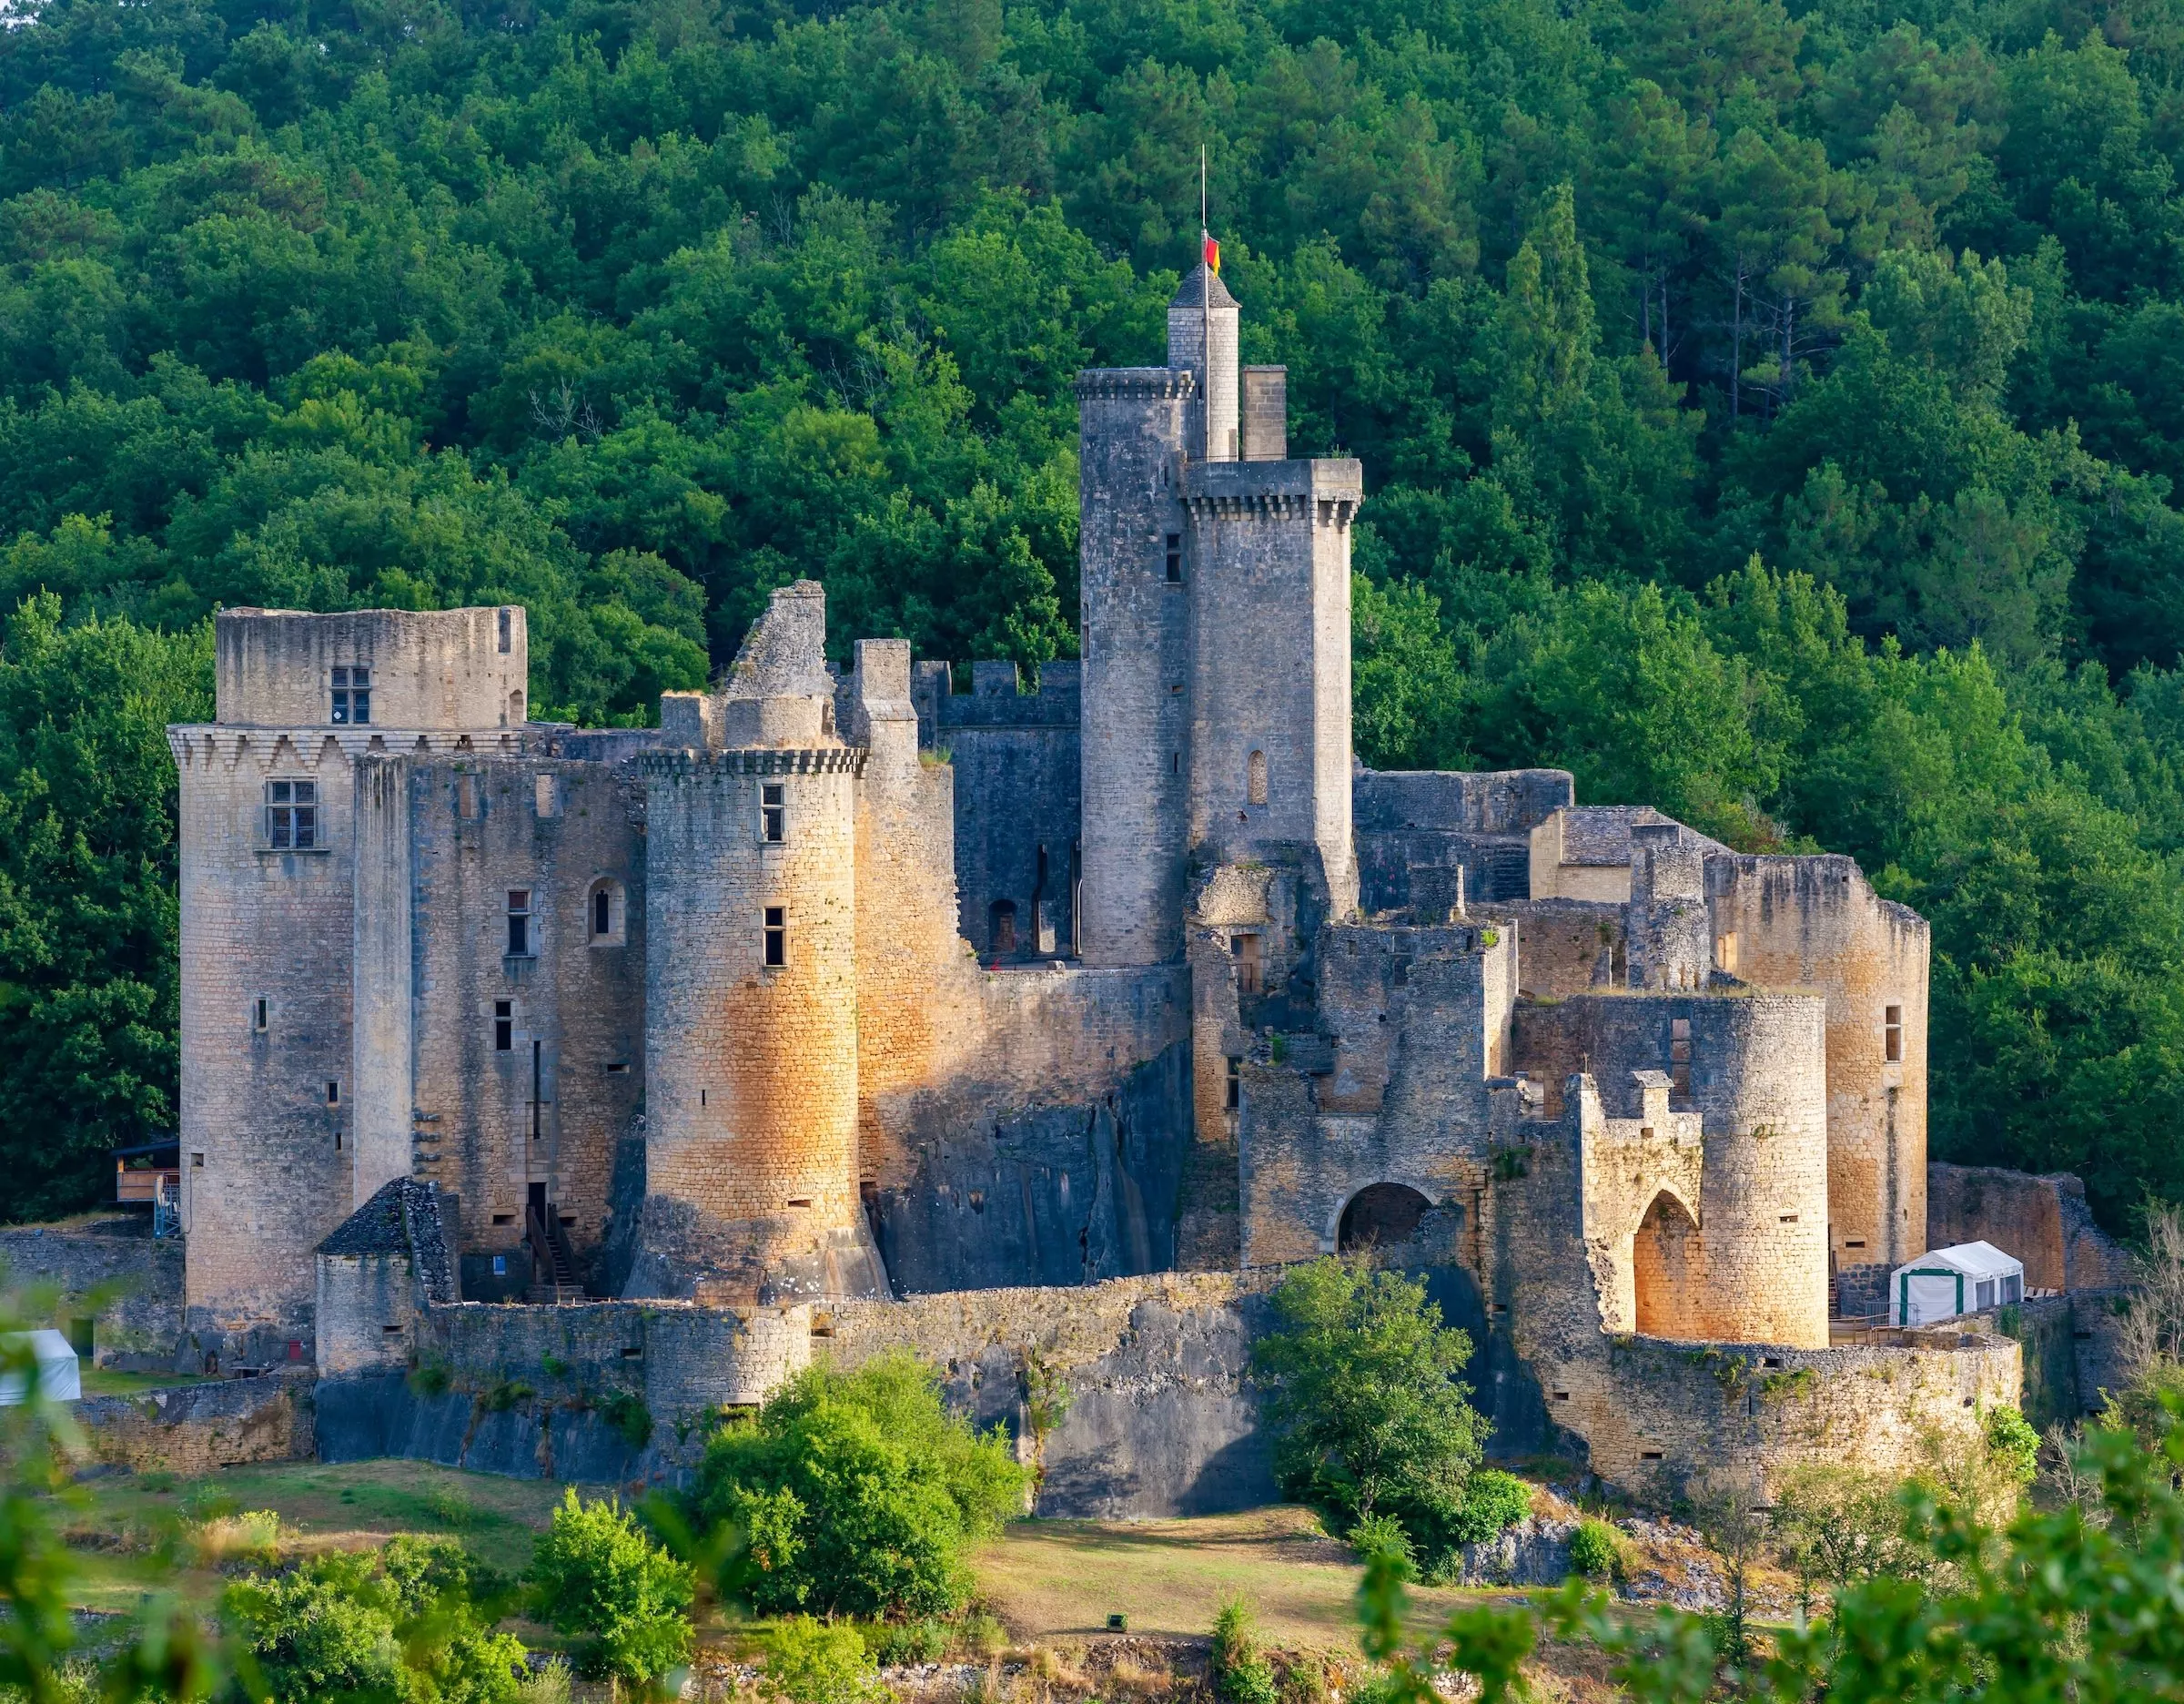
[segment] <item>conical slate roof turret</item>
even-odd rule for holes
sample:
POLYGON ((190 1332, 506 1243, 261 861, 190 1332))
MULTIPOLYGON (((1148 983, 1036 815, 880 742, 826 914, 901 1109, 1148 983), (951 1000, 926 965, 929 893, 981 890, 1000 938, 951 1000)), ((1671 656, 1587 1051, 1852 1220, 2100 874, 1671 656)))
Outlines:
POLYGON ((1184 279, 1169 303, 1170 308, 1199 308, 1207 305, 1207 291, 1211 289, 1210 306, 1218 309, 1234 309, 1239 304, 1218 276, 1202 260, 1184 279))

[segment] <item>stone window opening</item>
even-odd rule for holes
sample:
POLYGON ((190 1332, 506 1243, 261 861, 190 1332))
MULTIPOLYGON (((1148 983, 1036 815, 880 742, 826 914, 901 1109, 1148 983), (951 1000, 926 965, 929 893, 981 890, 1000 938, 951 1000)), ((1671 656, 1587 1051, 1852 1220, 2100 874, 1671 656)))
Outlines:
POLYGON ((1230 1111, 1240 1111, 1240 1059, 1231 1055, 1226 1059, 1225 1083, 1225 1110, 1230 1111))
POLYGON ((1247 804, 1256 806, 1264 806, 1268 802, 1269 783, 1267 759, 1263 751, 1255 750, 1249 753, 1247 762, 1247 804))
POLYGON ((513 1051, 513 1001, 495 1000, 493 1009, 493 1044, 495 1052, 508 1053, 513 1051))
POLYGON ((511 693, 508 703, 507 724, 513 726, 521 726, 525 723, 524 694, 519 690, 511 693))
POLYGON ((587 921, 591 944, 595 947, 621 946, 626 941, 626 898, 622 884, 611 878, 602 878, 592 885, 587 902, 587 921))
POLYGON ((268 1000, 262 996, 253 1001, 251 1028, 257 1032, 263 1033, 268 1030, 268 1000))
POLYGON ((991 955, 996 958, 1014 955, 1016 950, 1016 908, 1013 900, 1002 899, 993 902, 989 908, 989 937, 991 955))
POLYGON ((340 1101, 339 1084, 337 1080, 329 1080, 326 1084, 326 1104, 330 1107, 339 1105, 340 1101))
POLYGON ((498 611, 498 652, 501 654, 511 654, 512 645, 512 610, 504 606, 498 611))
POLYGON ((1884 1062, 1897 1063, 1902 1061, 1902 1009, 1900 1005, 1889 1005, 1885 1008, 1884 1038, 1884 1062))
POLYGON ((760 788, 760 837, 763 843, 778 845, 785 842, 785 782, 762 782, 760 788))
POLYGON ((507 956, 519 958, 534 956, 532 894, 529 888, 507 891, 507 956))
POLYGON ((763 965, 769 969, 784 968, 787 962, 786 950, 786 907, 765 907, 763 911, 763 965))
POLYGON ((1230 949, 1237 967, 1239 995, 1255 996, 1262 992, 1261 939, 1257 934, 1240 934, 1231 938, 1230 949))
POLYGON ((317 849, 318 843, 318 806, 316 782, 308 780, 273 780, 267 783, 266 827, 268 847, 279 850, 317 849))
POLYGON ((1166 580, 1168 584, 1180 584, 1183 577, 1182 572, 1181 535, 1178 533, 1168 533, 1166 537, 1166 580))
POLYGON ((331 671, 331 704, 330 719, 333 724, 362 725, 370 723, 370 669, 360 666, 336 666, 331 671))
POLYGON ((1691 1092, 1692 1042, 1690 1019, 1673 1019, 1671 1029, 1670 1060, 1673 1091, 1680 1098, 1688 1098, 1691 1092))

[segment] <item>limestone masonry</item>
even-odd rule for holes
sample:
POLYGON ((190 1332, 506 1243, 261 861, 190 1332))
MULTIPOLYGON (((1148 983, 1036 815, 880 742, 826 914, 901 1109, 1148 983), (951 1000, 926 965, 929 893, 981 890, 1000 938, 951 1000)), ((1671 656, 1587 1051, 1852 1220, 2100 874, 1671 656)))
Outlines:
MULTIPOLYGON (((602 1376, 651 1356, 632 1390, 747 1402, 814 1356, 957 1334, 973 1365, 986 1318, 1060 1342, 1074 1307, 1106 1356, 1139 1329, 1101 1281, 1186 1272, 1245 1273, 1215 1292, 1160 1291, 1179 1344, 1237 1342, 1275 1266, 1342 1250, 1424 1268, 1481 1345, 1471 1376, 1506 1440, 1576 1448, 1623 1480, 1750 1450, 1885 1456, 1915 1424, 1964 1425, 2017 1389, 2014 1344, 1830 1345, 1839 1280, 1926 1249, 1928 928, 1842 857, 1743 856, 1645 807, 1582 804, 1568 773, 1374 774, 1351 756, 1350 536, 1364 489, 1358 462, 1288 458, 1284 370, 1239 367, 1238 303, 1202 266, 1170 310, 1168 365, 1081 374, 1082 661, 954 669, 879 638, 829 664, 822 587, 782 588, 713 692, 666 695, 656 730, 587 731, 530 718, 523 610, 221 613, 216 721, 170 730, 182 795, 182 1170, 190 1353, 228 1367, 309 1359, 331 1378, 598 1336, 602 1376), (614 1306, 574 1337, 520 1305, 614 1306)), ((1221 1448, 1249 1427, 1236 1357, 1173 1388, 1218 1390, 1221 1448)))

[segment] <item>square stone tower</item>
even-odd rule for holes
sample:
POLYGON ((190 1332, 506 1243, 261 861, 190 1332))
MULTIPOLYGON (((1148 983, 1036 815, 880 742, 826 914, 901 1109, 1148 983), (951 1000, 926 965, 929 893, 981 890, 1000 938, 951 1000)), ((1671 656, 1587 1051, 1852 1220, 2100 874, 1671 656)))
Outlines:
POLYGON ((1286 454, 1286 375, 1278 368, 1239 368, 1239 308, 1216 273, 1201 263, 1170 302, 1168 366, 1088 371, 1079 376, 1083 704, 1083 957, 1089 964, 1152 964, 1182 956, 1190 871, 1243 860, 1295 868, 1321 916, 1347 917, 1357 906, 1350 796, 1350 562, 1351 522, 1362 496, 1360 465, 1353 460, 1289 460, 1286 454))

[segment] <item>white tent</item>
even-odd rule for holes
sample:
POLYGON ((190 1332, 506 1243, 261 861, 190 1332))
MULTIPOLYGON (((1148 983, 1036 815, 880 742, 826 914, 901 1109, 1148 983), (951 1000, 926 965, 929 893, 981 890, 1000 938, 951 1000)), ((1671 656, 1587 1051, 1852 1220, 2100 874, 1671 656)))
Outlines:
POLYGON ((1905 1326, 1930 1324, 2022 1301, 2024 1296, 2023 1263, 1985 1242, 1974 1242, 1929 1252, 1893 1272, 1890 1291, 1890 1312, 1895 1324, 1905 1326))
MULTIPOLYGON (((1 1338, 10 1361, 15 1361, 26 1344, 36 1363, 41 1395, 50 1400, 74 1401, 81 1398, 78 1355, 66 1336, 57 1330, 49 1328, 6 1334, 1 1338)), ((0 1374, 0 1405, 19 1405, 25 1400, 27 1377, 20 1366, 0 1374)))

